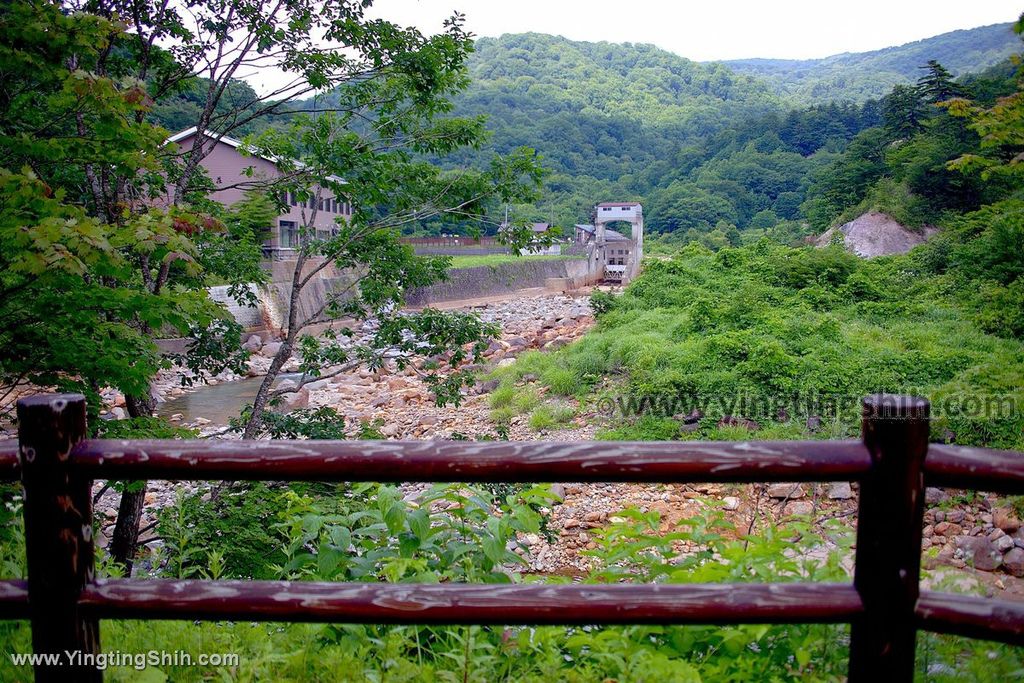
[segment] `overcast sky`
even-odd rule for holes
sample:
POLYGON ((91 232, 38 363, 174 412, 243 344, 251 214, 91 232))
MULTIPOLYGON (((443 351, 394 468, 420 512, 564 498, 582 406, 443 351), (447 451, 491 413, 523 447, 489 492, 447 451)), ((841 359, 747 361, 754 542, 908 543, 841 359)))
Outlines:
POLYGON ((688 58, 701 61, 757 57, 784 58, 816 58, 843 52, 861 52, 907 43, 950 31, 1016 20, 1024 8, 1024 0, 861 0, 838 2, 832 0, 626 0, 615 2, 608 0, 377 0, 372 13, 432 33, 440 29, 442 20, 454 10, 466 14, 468 30, 479 36, 498 36, 505 33, 537 32, 561 35, 574 40, 649 43, 688 58))

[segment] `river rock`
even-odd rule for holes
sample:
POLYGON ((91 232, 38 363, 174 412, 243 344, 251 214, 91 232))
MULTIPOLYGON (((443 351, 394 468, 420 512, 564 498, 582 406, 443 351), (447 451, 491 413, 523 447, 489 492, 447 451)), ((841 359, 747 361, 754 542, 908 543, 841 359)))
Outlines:
POLYGON ((853 497, 853 493, 852 488, 849 482, 834 482, 830 487, 827 494, 828 498, 835 500, 847 500, 853 497))
POLYGON ((992 543, 985 537, 959 537, 958 542, 964 554, 964 558, 976 569, 983 571, 994 571, 1002 564, 1003 554, 993 547, 992 543))
POLYGON ((1024 549, 1017 547, 1013 547, 1003 556, 1002 561, 1004 569, 1010 574, 1016 577, 1024 577, 1024 549))
POLYGON ((305 388, 310 391, 317 391, 326 388, 330 383, 328 379, 321 379, 306 384, 305 388))
POLYGON ((704 412, 696 408, 689 413, 684 415, 679 413, 672 418, 681 421, 685 424, 694 424, 699 422, 704 416, 704 412))
POLYGON ((1014 547, 1014 538, 1004 535, 990 541, 995 548, 995 549, 1001 552, 1006 552, 1014 547))
POLYGON ((767 490, 769 497, 780 499, 796 499, 804 497, 805 493, 803 487, 798 483, 777 483, 769 485, 767 490))
POLYGON ((304 387, 293 393, 284 394, 284 404, 287 410, 291 410, 303 408, 307 408, 309 403, 309 393, 308 388, 304 387))
POLYGON ((263 345, 260 351, 261 355, 268 358, 272 358, 276 356, 282 346, 281 342, 271 342, 263 345))
POLYGON ((246 341, 243 345, 244 349, 254 352, 259 351, 263 347, 263 343, 262 338, 258 335, 251 335, 246 341))
POLYGON ((543 345, 543 349, 547 351, 552 351, 557 350, 567 345, 571 342, 571 339, 563 336, 559 336, 543 345))
POLYGON ((751 431, 756 431, 760 429, 760 425, 755 421, 745 418, 728 415, 722 418, 718 421, 717 426, 719 428, 730 426, 735 426, 742 427, 751 431))
POLYGON ((784 509, 784 514, 790 516, 807 516, 813 514, 814 507, 812 503, 808 501, 792 501, 787 504, 784 509))
POLYGON ((992 523, 995 527, 1000 529, 1007 533, 1012 533, 1018 530, 1022 526, 1020 521, 1010 508, 1001 507, 993 510, 992 515, 992 523))
POLYGON ((497 389, 500 384, 500 381, 496 379, 481 381, 476 386, 476 394, 484 394, 489 393, 497 389))

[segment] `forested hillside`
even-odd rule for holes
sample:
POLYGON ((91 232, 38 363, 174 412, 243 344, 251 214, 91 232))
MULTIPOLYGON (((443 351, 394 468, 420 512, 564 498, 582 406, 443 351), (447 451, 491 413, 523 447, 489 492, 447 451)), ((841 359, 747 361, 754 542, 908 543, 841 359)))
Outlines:
POLYGON ((583 43, 539 33, 478 40, 469 64, 471 85, 456 101, 457 114, 486 115, 493 135, 491 147, 503 153, 523 144, 540 150, 551 173, 544 201, 532 210, 531 217, 569 225, 586 217, 593 202, 601 198, 639 199, 681 169, 691 166, 703 142, 741 120, 777 110, 778 103, 765 84, 746 76, 738 76, 722 65, 701 65, 649 45, 583 43))
POLYGON ((863 53, 843 53, 819 59, 799 60, 775 59, 752 59, 728 60, 723 63, 736 72, 763 78, 774 92, 791 96, 794 102, 803 103, 850 99, 856 101, 884 96, 895 84, 913 82, 918 76, 920 66, 930 60, 937 60, 957 75, 980 71, 1006 59, 1019 49, 1010 22, 952 32, 899 46, 863 53))
MULTIPOLYGON (((585 218, 593 201, 612 198, 645 200, 649 227, 657 232, 693 228, 709 230, 722 220, 741 229, 749 226, 758 213, 768 211, 759 221, 773 223, 774 217, 795 218, 804 195, 808 173, 825 162, 812 156, 823 146, 838 152, 855 133, 880 121, 877 103, 824 105, 807 110, 789 111, 762 81, 734 73, 722 65, 701 65, 649 45, 584 43, 546 35, 526 34, 479 40, 469 64, 471 85, 455 102, 458 115, 487 115, 492 149, 503 153, 523 144, 540 150, 550 171, 545 196, 538 205, 517 207, 524 217, 568 226, 585 218)), ((464 153, 456 162, 472 161, 472 153, 464 153)))
MULTIPOLYGON (((926 148, 916 144, 898 153, 892 144, 922 132, 939 113, 934 103, 909 86, 933 72, 924 67, 932 60, 950 77, 964 71, 965 92, 985 103, 1012 90, 1014 68, 1006 58, 1018 43, 1008 24, 955 32, 887 50, 806 61, 748 60, 726 64, 700 64, 650 45, 578 42, 538 33, 478 39, 468 64, 469 87, 454 98, 454 115, 486 117, 490 138, 481 148, 464 150, 439 161, 450 169, 467 163, 483 167, 493 152, 508 153, 523 145, 540 151, 548 174, 540 201, 511 208, 515 218, 567 226, 585 220, 594 201, 643 200, 649 230, 672 233, 675 242, 701 241, 710 246, 739 243, 741 232, 768 231, 783 241, 793 241, 812 229, 819 232, 864 200, 877 181, 891 179, 903 194, 898 204, 911 207, 912 223, 933 220, 953 201, 957 210, 977 208, 980 197, 968 201, 959 189, 946 199, 942 164, 968 151, 977 138, 961 125, 958 139, 932 135, 926 148), (853 179, 843 168, 851 162, 856 168, 853 179)), ((194 118, 204 90, 196 85, 157 105, 153 117, 173 131, 194 118)), ((331 93, 298 104, 307 110, 330 109, 337 101, 331 93)), ((256 96, 246 84, 237 82, 224 107, 256 96)), ((268 126, 285 125, 285 117, 267 116, 238 132, 251 133, 268 126)), ((408 225, 408 229, 435 233, 458 227, 437 221, 408 225)))
MULTIPOLYGON (((993 66, 1012 52, 1016 39, 1008 24, 948 34, 905 46, 861 55, 842 55, 799 69, 779 73, 831 81, 828 103, 811 94, 772 94, 773 80, 735 73, 720 64, 698 64, 649 45, 584 43, 538 33, 478 40, 469 64, 471 85, 455 102, 458 115, 486 115, 492 136, 488 149, 504 153, 522 145, 539 149, 550 172, 541 203, 516 208, 519 217, 567 226, 586 218, 593 201, 616 199, 644 200, 649 230, 678 233, 714 245, 737 240, 737 231, 774 228, 783 238, 800 236, 801 228, 783 222, 807 220, 808 191, 826 175, 853 137, 899 116, 900 103, 891 97, 865 100, 859 82, 873 83, 871 94, 888 95, 894 82, 912 83, 926 74, 929 60, 955 72, 993 66)), ((975 88, 984 99, 1012 90, 1012 69, 1005 60, 975 88)), ((466 152, 456 162, 473 161, 473 152, 466 152)))

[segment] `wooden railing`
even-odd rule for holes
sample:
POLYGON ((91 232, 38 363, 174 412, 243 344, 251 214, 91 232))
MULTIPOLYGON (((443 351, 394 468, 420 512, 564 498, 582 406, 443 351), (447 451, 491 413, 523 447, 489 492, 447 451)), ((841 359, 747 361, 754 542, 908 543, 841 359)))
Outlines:
MULTIPOLYGON (((99 652, 99 619, 227 619, 408 624, 616 624, 850 623, 849 677, 851 681, 912 681, 916 633, 922 630, 1024 644, 1024 605, 1000 600, 919 590, 924 495, 927 484, 1024 494, 1024 453, 928 444, 929 403, 921 398, 885 395, 864 398, 863 440, 764 442, 323 442, 301 441, 237 442, 86 440, 85 401, 81 395, 39 395, 18 402, 19 447, 0 444, 0 475, 23 482, 28 581, 0 580, 0 618, 30 620, 35 653, 99 652), (853 583, 590 585, 441 585, 238 581, 97 579, 94 572, 91 484, 97 479, 495 482, 694 482, 854 481, 861 483, 853 583)), ((38 666, 36 680, 99 680, 98 669, 38 666)))

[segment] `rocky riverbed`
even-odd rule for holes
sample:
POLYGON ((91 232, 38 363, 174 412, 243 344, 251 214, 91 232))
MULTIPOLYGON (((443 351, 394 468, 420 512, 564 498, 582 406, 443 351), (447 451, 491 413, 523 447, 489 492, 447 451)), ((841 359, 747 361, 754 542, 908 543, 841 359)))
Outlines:
MULTIPOLYGON (((660 514, 662 532, 673 529, 680 520, 720 509, 738 536, 794 516, 810 521, 824 542, 823 549, 835 548, 824 525, 831 520, 855 526, 857 488, 845 483, 824 486, 785 484, 765 485, 703 486, 562 483, 553 487, 562 499, 548 510, 548 535, 530 534, 521 537, 519 551, 534 573, 580 575, 589 569, 598 531, 617 520, 616 513, 627 507, 660 514)), ((443 439, 491 436, 496 432, 490 414, 486 382, 466 394, 461 407, 437 407, 429 390, 412 369, 398 371, 392 363, 375 372, 359 369, 307 385, 289 399, 291 407, 329 406, 341 412, 354 432, 362 422, 379 425, 384 437, 396 439, 443 439)), ((922 543, 933 580, 953 580, 964 590, 980 587, 1012 596, 1024 595, 1024 527, 1006 500, 981 495, 972 498, 930 489, 922 543)), ((586 297, 542 295, 490 303, 471 308, 484 319, 501 324, 503 333, 485 353, 488 366, 508 363, 528 349, 557 349, 584 334, 594 322, 586 297)), ((576 406, 576 418, 558 430, 539 433, 529 428, 525 415, 511 418, 507 437, 513 440, 590 440, 606 419, 586 406, 576 406)), ((173 504, 178 491, 203 491, 204 483, 170 484, 152 481, 147 497, 143 540, 155 540, 154 511, 173 504)), ((260 376, 276 349, 275 342, 256 337, 246 341, 253 353, 249 375, 260 376)), ((97 514, 106 521, 100 543, 105 543, 116 515, 117 493, 107 489, 97 498, 97 514)), ((157 386, 163 398, 189 391, 179 387, 170 372, 157 386)), ((217 431, 222 425, 199 417, 190 424, 206 433, 217 431)), ((407 497, 414 498, 424 486, 413 484, 404 486, 407 497)), ((212 378, 214 383, 231 382, 241 378, 226 375, 212 378)), ((677 545, 680 553, 693 552, 696 548, 684 542, 677 545)), ((119 396, 109 395, 110 411, 117 411, 119 396)))
MULTIPOLYGON (((442 439, 493 436, 496 428, 490 419, 486 385, 468 391, 460 407, 437 406, 429 388, 412 367, 400 372, 392 360, 376 371, 360 368, 308 384, 286 398, 288 408, 330 406, 343 415, 353 436, 363 423, 376 424, 388 439, 442 439)), ((524 351, 560 348, 584 334, 594 322, 587 297, 561 294, 545 294, 472 306, 466 309, 478 314, 482 320, 499 324, 503 332, 484 353, 487 364, 510 363, 524 351)), ((142 528, 153 527, 155 511, 174 504, 178 490, 199 491, 205 484, 183 484, 153 481, 149 484, 142 528)), ((265 342, 255 334, 245 342, 253 354, 249 362, 249 377, 258 377, 265 372, 280 343, 273 341, 265 342)), ((207 390, 201 382, 188 389, 180 386, 180 376, 166 370, 154 384, 154 391, 161 401, 207 390)), ((105 488, 96 500, 96 512, 106 520, 99 542, 105 545, 115 520, 119 493, 105 488)), ((224 423, 200 416, 187 421, 182 414, 168 414, 172 422, 197 429, 204 437, 224 431, 224 423)), ((509 429, 509 439, 538 438, 521 417, 513 417, 509 429)), ((114 391, 104 395, 110 417, 123 417, 123 397, 114 391)), ((593 429, 582 419, 561 438, 592 438, 593 429)), ((216 387, 246 379, 226 373, 205 380, 216 387)), ((297 369, 293 361, 284 367, 287 372, 297 369)), ((145 542, 155 537, 155 531, 143 536, 145 542)), ((373 328, 369 326, 358 333, 369 334, 373 328)), ((234 438, 229 433, 215 438, 234 438)), ((104 484, 97 482, 97 494, 104 484)))

